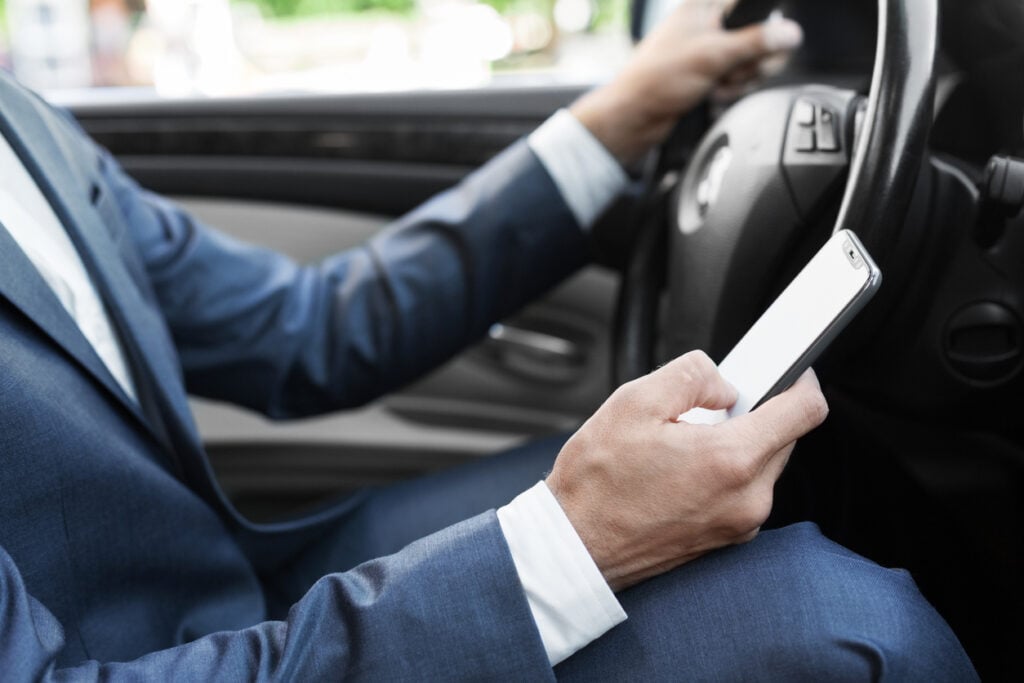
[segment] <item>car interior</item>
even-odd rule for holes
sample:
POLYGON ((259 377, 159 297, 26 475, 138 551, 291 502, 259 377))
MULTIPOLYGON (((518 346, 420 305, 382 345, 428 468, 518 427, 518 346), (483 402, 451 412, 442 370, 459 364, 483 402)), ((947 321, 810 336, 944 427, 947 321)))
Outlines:
MULTIPOLYGON (((196 399, 194 409, 216 470, 227 493, 254 520, 272 520, 365 486, 381 485, 481 458, 531 438, 573 431, 617 385, 698 347, 719 361, 835 228, 858 234, 885 274, 880 294, 815 364, 832 408, 827 424, 801 443, 777 489, 772 525, 810 518, 831 538, 886 566, 906 568, 957 633, 984 680, 1021 680, 1024 669, 1015 649, 1024 637, 1024 250, 1024 156, 1024 6, 1020 0, 794 0, 742 2, 732 20, 741 25, 780 9, 804 25, 806 43, 786 66, 736 102, 714 101, 689 115, 655 156, 631 170, 635 183, 593 230, 593 264, 512 318, 495 325, 484 340, 414 385, 356 411, 277 424, 235 408, 196 399), (720 188, 708 196, 709 174, 720 188)), ((200 219, 231 234, 310 262, 363 241, 394 218, 459 180, 581 94, 585 86, 528 85, 356 95, 293 94, 213 100, 125 98, 66 103, 84 128, 144 186, 177 199, 200 219)), ((633 34, 639 39, 654 20, 654 2, 632 2, 633 34)))

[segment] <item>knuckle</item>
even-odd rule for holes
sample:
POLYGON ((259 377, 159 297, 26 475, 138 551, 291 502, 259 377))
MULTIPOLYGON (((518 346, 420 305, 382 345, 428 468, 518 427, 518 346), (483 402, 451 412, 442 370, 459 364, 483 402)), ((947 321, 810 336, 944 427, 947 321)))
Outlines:
POLYGON ((688 353, 687 356, 697 369, 703 373, 711 372, 715 366, 713 362, 704 350, 696 350, 688 353))
POLYGON ((801 416, 808 424, 816 426, 822 423, 828 415, 829 410, 827 402, 824 396, 819 390, 803 392, 799 406, 801 416))
POLYGON ((711 359, 704 351, 696 350, 688 353, 683 357, 684 363, 682 369, 682 373, 686 381, 703 384, 710 380, 716 371, 716 367, 714 363, 711 359))
POLYGON ((607 402, 614 407, 620 408, 627 405, 633 404, 639 400, 645 395, 646 391, 643 381, 644 378, 639 378, 626 383, 617 388, 607 402))
POLYGON ((759 492, 746 496, 743 502, 737 506, 736 512, 733 522, 734 526, 733 530, 737 536, 743 536, 761 527, 769 517, 772 507, 772 496, 759 492))
POLYGON ((757 529, 764 524, 770 515, 773 507, 773 493, 771 489, 766 487, 751 496, 750 506, 748 512, 750 516, 748 521, 752 522, 752 526, 757 529))
POLYGON ((757 537, 760 532, 760 528, 757 528, 749 532, 740 536, 737 541, 737 544, 743 544, 748 543, 752 541, 757 537))
POLYGON ((719 462, 719 469, 724 482, 732 488, 742 488, 746 486, 756 477, 757 469, 754 464, 755 460, 742 450, 731 453, 719 462))
POLYGON ((714 75, 724 70, 723 59, 724 55, 721 54, 721 49, 716 45, 708 45, 710 41, 706 38, 702 37, 694 41, 694 49, 688 56, 690 61, 688 65, 693 72, 709 76, 714 75))
POLYGON ((737 506, 727 520, 724 528, 724 532, 728 537, 733 539, 744 536, 750 532, 755 527, 751 525, 751 517, 747 512, 743 506, 737 506))
POLYGON ((569 439, 563 446, 556 458, 555 465, 555 469, 562 470, 576 466, 584 459, 588 453, 592 452, 590 433, 586 426, 575 433, 569 439))

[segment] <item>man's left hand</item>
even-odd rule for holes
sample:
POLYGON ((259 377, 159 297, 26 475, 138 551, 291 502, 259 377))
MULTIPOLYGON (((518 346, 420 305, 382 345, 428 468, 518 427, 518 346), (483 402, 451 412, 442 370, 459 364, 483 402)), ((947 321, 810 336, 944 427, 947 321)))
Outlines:
POLYGON ((583 97, 570 110, 624 166, 635 162, 654 146, 662 142, 680 117, 699 103, 718 85, 735 86, 756 77, 763 62, 799 47, 803 37, 800 25, 781 18, 729 32, 722 27, 722 18, 733 2, 714 0, 684 0, 682 4, 656 27, 640 44, 629 62, 613 81, 583 97))

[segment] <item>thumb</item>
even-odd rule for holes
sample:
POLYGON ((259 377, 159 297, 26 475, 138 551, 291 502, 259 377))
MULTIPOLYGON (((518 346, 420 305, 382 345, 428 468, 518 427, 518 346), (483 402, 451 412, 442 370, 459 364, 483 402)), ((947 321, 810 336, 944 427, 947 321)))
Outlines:
POLYGON ((713 361, 704 352, 696 351, 681 356, 644 378, 646 399, 652 402, 652 408, 667 420, 674 420, 679 415, 697 407, 715 410, 727 408, 734 404, 737 397, 736 390, 722 377, 713 361))
POLYGON ((722 78, 737 68, 779 53, 795 49, 803 43, 803 31, 799 24, 789 19, 781 18, 773 18, 763 23, 732 31, 720 31, 708 34, 703 42, 702 49, 703 65, 710 71, 706 74, 715 79, 722 78))

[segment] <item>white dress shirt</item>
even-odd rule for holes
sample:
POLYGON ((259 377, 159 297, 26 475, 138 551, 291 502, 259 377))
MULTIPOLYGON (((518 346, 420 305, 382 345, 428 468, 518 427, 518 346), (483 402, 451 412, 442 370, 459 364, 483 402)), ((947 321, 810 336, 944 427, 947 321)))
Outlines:
MULTIPOLYGON (((551 665, 559 663, 625 619, 626 615, 550 490, 541 482, 498 511, 498 518, 551 665)), ((135 401, 136 391, 123 351, 106 310, 66 230, 9 143, 0 134, 0 172, 4 180, 0 189, 0 221, 32 262, 127 395, 135 401)), ((569 112, 562 109, 535 131, 527 141, 552 178, 583 230, 587 229, 626 185, 627 177, 615 159, 569 112)))
POLYGON ((0 134, 0 210, 0 221, 41 275, 126 394, 136 401, 135 389, 121 345, 112 328, 109 317, 76 249, 48 201, 6 139, 0 134))
MULTIPOLYGON (((560 506, 544 482, 540 482, 497 512, 532 613, 550 662, 553 667, 626 619, 625 613, 560 506)), ((628 178, 621 166, 601 143, 567 110, 560 110, 534 132, 527 141, 549 173, 582 228, 586 231, 626 186, 628 178)))

